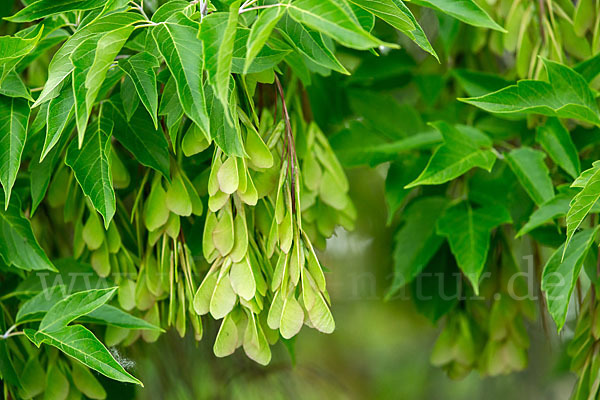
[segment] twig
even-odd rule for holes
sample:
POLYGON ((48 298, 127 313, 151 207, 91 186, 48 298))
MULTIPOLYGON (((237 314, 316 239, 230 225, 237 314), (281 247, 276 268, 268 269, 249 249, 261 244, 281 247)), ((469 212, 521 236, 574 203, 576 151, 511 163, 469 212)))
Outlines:
POLYGON ((242 9, 251 5, 257 2, 257 0, 246 0, 241 6, 240 8, 242 9))
POLYGON ((12 332, 16 329, 17 325, 15 324, 10 327, 9 328, 4 334, 0 336, 0 339, 4 339, 5 340, 10 337, 24 334, 24 332, 22 331, 12 332))
POLYGON ((290 181, 292 204, 292 212, 295 212, 295 198, 296 200, 295 191, 296 157, 295 146, 291 125, 289 115, 286 104, 283 89, 277 75, 275 75, 275 81, 282 104, 282 118, 284 119, 286 126, 288 154, 289 161, 288 166, 290 170, 291 183, 290 181))
POLYGON ((150 22, 138 25, 135 25, 136 30, 138 28, 148 27, 162 25, 165 23, 161 22, 157 23, 149 21, 150 22))
MULTIPOLYGON (((133 1, 130 1, 130 2, 134 7, 136 9, 144 16, 145 19, 149 21, 150 19, 146 14, 143 8, 143 6, 138 4, 133 1)), ((142 3, 143 5, 143 2, 142 3)))

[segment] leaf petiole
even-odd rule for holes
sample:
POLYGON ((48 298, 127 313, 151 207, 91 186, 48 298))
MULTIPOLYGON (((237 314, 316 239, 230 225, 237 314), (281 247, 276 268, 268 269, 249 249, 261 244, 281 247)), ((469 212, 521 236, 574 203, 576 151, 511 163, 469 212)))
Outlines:
POLYGON ((10 337, 15 336, 22 335, 25 333, 22 331, 18 331, 12 332, 16 329, 17 325, 18 324, 15 324, 10 327, 9 328, 4 334, 0 336, 0 339, 4 339, 5 340, 10 337))
POLYGON ((282 3, 277 3, 275 4, 265 5, 246 8, 241 7, 239 11, 239 14, 245 13, 246 12, 251 11, 276 7, 284 6, 284 4, 282 3))

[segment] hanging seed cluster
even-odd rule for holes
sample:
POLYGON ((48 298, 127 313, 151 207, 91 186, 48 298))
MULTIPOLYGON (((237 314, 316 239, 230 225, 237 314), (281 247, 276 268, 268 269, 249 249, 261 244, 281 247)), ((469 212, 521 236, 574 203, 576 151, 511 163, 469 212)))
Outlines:
MULTIPOLYGON (((343 170, 324 135, 314 123, 306 124, 300 112, 294 110, 290 117, 279 119, 266 107, 256 124, 238 108, 245 157, 230 156, 208 141, 200 129, 190 123, 181 139, 181 153, 177 162, 172 162, 170 179, 155 171, 147 170, 138 191, 130 195, 127 206, 132 208, 131 218, 123 218, 118 209, 116 218, 105 228, 100 217, 78 189, 73 175, 66 172, 57 174, 48 194, 55 206, 71 203, 72 216, 65 219, 75 222, 74 249, 75 256, 89 261, 100 277, 113 277, 118 286, 118 302, 124 310, 140 314, 146 321, 165 328, 174 326, 182 337, 190 326, 199 341, 203 336, 202 315, 221 321, 214 347, 216 356, 227 356, 241 346, 249 357, 262 364, 269 363, 271 356, 270 346, 282 338, 291 339, 306 325, 326 333, 333 332, 335 325, 329 306, 330 301, 323 269, 317 257, 313 243, 322 249, 337 225, 352 229, 357 214, 348 196, 349 185, 343 170), (188 176, 182 156, 208 158, 205 169, 195 176, 188 176), (66 181, 69 191, 53 194, 52 190, 66 181), (186 235, 183 226, 192 227, 193 235, 186 235), (190 246, 201 250, 201 255, 191 253, 190 246)), ((130 345, 140 337, 150 343, 158 338, 160 332, 131 330, 109 325, 105 338, 107 345, 130 345)), ((132 179, 115 149, 110 149, 114 187, 127 189, 132 179)))
POLYGON ((481 297, 464 300, 461 308, 449 314, 444 327, 432 351, 430 363, 443 369, 451 379, 463 379, 474 369, 484 375, 495 376, 523 370, 527 365, 527 352, 530 343, 525 324, 525 319, 533 319, 535 312, 534 303, 526 297, 527 291, 526 283, 522 278, 512 279, 519 270, 511 255, 504 251, 498 259, 498 267, 492 273, 494 278, 488 280, 481 288, 481 297))
POLYGON ((578 319, 573 338, 567 348, 567 353, 571 359, 570 369, 578 375, 579 379, 573 395, 573 399, 580 399, 597 398, 600 391, 600 318, 600 307, 597 300, 598 292, 595 288, 591 288, 581 304, 578 319))
POLYGON ((303 208, 302 194, 305 172, 304 165, 300 166, 284 121, 275 124, 270 113, 264 112, 260 122, 260 130, 255 129, 247 118, 241 117, 246 132, 245 143, 248 158, 226 156, 218 148, 213 157, 208 182, 208 212, 204 226, 202 247, 205 259, 212 264, 194 296, 194 309, 200 315, 210 314, 214 319, 223 319, 214 347, 215 355, 222 356, 230 354, 242 345, 248 356, 260 363, 268 363, 271 356, 269 346, 280 336, 288 340, 296 335, 305 324, 326 333, 332 332, 335 326, 328 304, 329 300, 323 271, 309 237, 303 228, 303 208))
POLYGON ((76 360, 59 358, 57 350, 46 351, 39 357, 31 357, 24 363, 21 383, 22 385, 18 392, 19 398, 26 399, 49 396, 44 393, 50 393, 57 398, 82 398, 82 396, 93 399, 103 399, 107 398, 106 390, 91 371, 84 365, 76 360))

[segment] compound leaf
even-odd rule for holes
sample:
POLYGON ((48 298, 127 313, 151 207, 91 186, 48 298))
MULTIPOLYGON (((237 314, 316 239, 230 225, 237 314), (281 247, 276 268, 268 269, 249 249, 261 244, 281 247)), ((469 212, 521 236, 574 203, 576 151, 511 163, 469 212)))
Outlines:
POLYGON ((585 79, 571 68, 553 61, 543 59, 549 82, 533 80, 521 80, 515 85, 509 86, 492 93, 477 97, 458 99, 489 112, 503 114, 527 114, 534 113, 561 118, 572 118, 598 125, 600 124, 599 110, 594 95, 585 79))
POLYGON ((127 372, 114 358, 105 346, 95 337, 93 333, 86 328, 80 325, 73 325, 54 331, 49 332, 45 331, 35 331, 28 328, 25 332, 28 338, 39 347, 42 343, 46 343, 57 348, 85 365, 114 380, 142 385, 140 381, 127 372))

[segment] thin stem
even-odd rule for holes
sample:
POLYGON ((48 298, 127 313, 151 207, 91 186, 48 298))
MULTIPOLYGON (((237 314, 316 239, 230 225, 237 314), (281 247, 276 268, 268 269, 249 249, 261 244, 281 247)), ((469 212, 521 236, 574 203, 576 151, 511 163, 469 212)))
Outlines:
POLYGON ((4 334, 3 337, 8 337, 13 330, 16 329, 17 324, 15 324, 10 327, 9 328, 4 334))
POLYGON ((241 6, 240 8, 243 9, 246 7, 247 7, 257 2, 257 0, 246 0, 241 6))
POLYGON ((195 5, 198 4, 202 5, 203 1, 201 0, 194 0, 190 2, 185 8, 186 9, 195 5))
POLYGON ((149 21, 148 23, 137 25, 135 27, 136 29, 139 28, 155 26, 161 25, 163 24, 162 22, 158 23, 153 22, 149 21))
POLYGON ((201 0, 200 7, 201 20, 207 15, 208 9, 208 1, 201 0))
POLYGON ((16 329, 17 325, 18 324, 15 324, 10 327, 9 328, 4 334, 0 336, 0 339, 4 339, 5 340, 10 337, 24 334, 24 332, 22 331, 12 332, 16 329))
POLYGON ((16 332, 11 333, 8 335, 4 335, 0 337, 0 338, 5 339, 9 339, 7 338, 12 337, 26 334, 22 331, 18 331, 16 332))
POLYGON ((245 8, 240 8, 239 13, 240 14, 250 11, 275 7, 279 7, 285 5, 281 3, 276 3, 278 4, 265 5, 252 7, 244 9, 245 8))
POLYGON ((290 175, 291 180, 290 182, 292 206, 292 212, 295 212, 295 202, 296 198, 295 193, 296 188, 295 187, 296 159, 295 145, 291 125, 286 103, 283 88, 276 74, 275 77, 275 82, 278 90, 282 105, 282 109, 281 113, 286 125, 287 141, 287 153, 289 160, 290 175))
MULTIPOLYGON (((145 19, 149 21, 150 19, 146 14, 143 8, 143 6, 138 4, 133 1, 130 1, 130 2, 134 7, 136 9, 143 15, 145 19)), ((142 4, 143 4, 143 0, 142 0, 142 4)))

